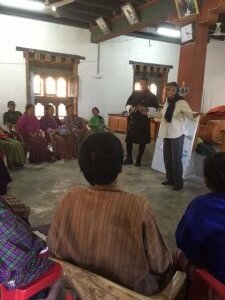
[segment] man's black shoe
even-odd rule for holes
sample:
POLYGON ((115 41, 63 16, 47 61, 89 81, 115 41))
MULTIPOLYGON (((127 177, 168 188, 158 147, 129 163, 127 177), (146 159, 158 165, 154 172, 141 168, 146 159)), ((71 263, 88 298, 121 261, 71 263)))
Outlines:
POLYGON ((165 181, 160 184, 164 185, 174 185, 174 183, 169 181, 165 181))
POLYGON ((136 167, 140 167, 141 166, 141 162, 140 161, 136 161, 135 165, 136 167))
POLYGON ((183 186, 175 185, 174 184, 173 190, 175 191, 179 191, 183 189, 183 186))
POLYGON ((123 162, 123 165, 133 165, 133 160, 129 159, 125 159, 123 162))

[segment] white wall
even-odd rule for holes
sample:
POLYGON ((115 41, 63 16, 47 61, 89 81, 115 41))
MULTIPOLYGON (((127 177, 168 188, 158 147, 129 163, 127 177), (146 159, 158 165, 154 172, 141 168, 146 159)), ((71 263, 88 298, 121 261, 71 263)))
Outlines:
POLYGON ((202 108, 203 112, 207 112, 210 108, 221 105, 225 105, 225 42, 213 40, 210 40, 207 49, 206 65, 205 72, 204 84, 203 99, 202 108))
POLYGON ((132 66, 129 64, 129 60, 173 65, 174 69, 169 72, 169 80, 176 80, 177 74, 180 47, 176 45, 154 41, 151 41, 151 45, 149 48, 149 41, 141 39, 137 39, 125 36, 101 43, 100 72, 102 79, 95 79, 97 67, 97 44, 90 44, 90 32, 87 30, 39 21, 3 15, 0 15, 1 40, 0 57, 0 121, 2 113, 5 111, 7 101, 12 100, 16 101, 18 110, 23 111, 26 101, 25 63, 22 52, 16 52, 16 46, 26 47, 57 52, 67 53, 85 56, 86 60, 80 64, 79 69, 80 81, 79 114, 84 117, 89 117, 91 108, 97 105, 100 109, 103 116, 107 117, 107 112, 118 113, 122 112, 127 99, 132 90, 133 72, 132 66))

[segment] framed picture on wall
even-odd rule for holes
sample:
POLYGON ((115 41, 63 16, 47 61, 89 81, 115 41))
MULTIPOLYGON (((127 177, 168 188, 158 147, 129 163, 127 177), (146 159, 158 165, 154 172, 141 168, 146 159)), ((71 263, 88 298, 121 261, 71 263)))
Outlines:
POLYGON ((129 2, 121 6, 121 8, 123 12, 123 13, 128 21, 130 25, 133 25, 139 22, 139 19, 136 12, 131 3, 130 4, 129 2))
POLYGON ((174 0, 175 2, 176 7, 179 19, 187 18, 188 17, 199 14, 199 10, 197 0, 174 0))

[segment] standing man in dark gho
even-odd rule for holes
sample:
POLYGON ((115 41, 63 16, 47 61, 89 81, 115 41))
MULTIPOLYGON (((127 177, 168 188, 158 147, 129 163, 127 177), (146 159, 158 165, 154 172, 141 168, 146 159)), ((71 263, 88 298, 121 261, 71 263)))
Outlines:
POLYGON ((129 111, 128 124, 125 143, 126 142, 127 153, 127 157, 124 161, 123 165, 129 165, 133 164, 133 158, 132 153, 133 147, 133 143, 139 144, 139 150, 135 165, 136 166, 141 166, 141 162, 145 147, 146 144, 150 143, 150 128, 148 114, 153 107, 156 112, 159 107, 156 96, 149 90, 148 85, 148 80, 145 78, 141 78, 139 82, 140 84, 140 91, 134 91, 127 101, 126 106, 127 111, 129 111))

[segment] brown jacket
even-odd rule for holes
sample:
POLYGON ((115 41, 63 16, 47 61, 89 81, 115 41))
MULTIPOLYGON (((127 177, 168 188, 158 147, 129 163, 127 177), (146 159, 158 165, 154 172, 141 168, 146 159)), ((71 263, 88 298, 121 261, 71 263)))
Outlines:
POLYGON ((120 191, 116 186, 105 186, 103 187, 82 187, 72 188, 65 196, 63 200, 59 205, 55 214, 47 239, 47 243, 51 251, 56 257, 69 261, 92 272, 94 272, 131 289, 143 294, 148 295, 155 293, 159 290, 161 281, 172 262, 171 256, 159 231, 154 214, 148 200, 141 196, 120 191))

